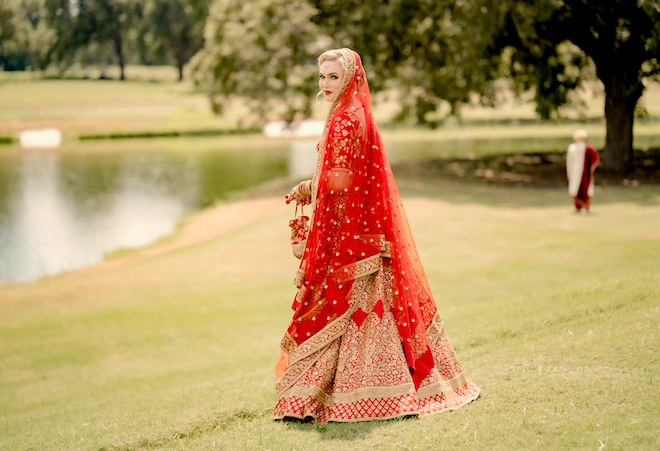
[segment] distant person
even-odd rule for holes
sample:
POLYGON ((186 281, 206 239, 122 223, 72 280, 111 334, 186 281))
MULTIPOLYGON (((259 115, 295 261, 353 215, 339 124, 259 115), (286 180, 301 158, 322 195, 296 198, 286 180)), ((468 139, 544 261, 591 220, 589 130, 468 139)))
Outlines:
POLYGON ((594 193, 594 172, 600 161, 600 159, 595 149, 586 143, 587 138, 587 134, 586 130, 581 129, 576 131, 573 136, 574 142, 569 145, 567 152, 567 160, 566 167, 568 183, 568 190, 569 194, 573 199, 576 211, 583 214, 589 214, 590 200, 594 193))
POLYGON ((274 419, 326 422, 351 422, 425 415, 455 409, 477 398, 481 390, 467 379, 447 335, 429 288, 373 114, 369 87, 360 56, 349 48, 325 51, 319 58, 319 88, 326 101, 331 104, 322 137, 317 147, 319 158, 314 178, 298 184, 287 197, 300 203, 310 200, 313 210, 311 224, 296 281, 298 291, 293 304, 295 314, 281 342, 283 354, 277 369, 277 404, 274 410, 274 419))

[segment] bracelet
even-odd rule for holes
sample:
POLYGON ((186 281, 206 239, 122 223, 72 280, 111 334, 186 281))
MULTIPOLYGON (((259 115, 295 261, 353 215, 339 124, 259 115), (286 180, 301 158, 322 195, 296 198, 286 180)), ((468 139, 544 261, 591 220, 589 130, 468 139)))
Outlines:
POLYGON ((298 186, 298 190, 301 196, 306 197, 310 197, 311 195, 311 180, 307 180, 307 181, 300 182, 298 186))

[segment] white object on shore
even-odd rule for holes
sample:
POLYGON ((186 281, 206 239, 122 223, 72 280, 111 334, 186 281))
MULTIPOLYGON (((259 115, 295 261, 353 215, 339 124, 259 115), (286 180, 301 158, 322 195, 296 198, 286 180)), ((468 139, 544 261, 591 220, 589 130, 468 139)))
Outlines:
POLYGON ((303 120, 290 123, 285 121, 269 122, 264 128, 264 134, 270 138, 293 137, 317 137, 321 136, 325 122, 320 120, 303 120))
POLYGON ((62 134, 57 128, 46 128, 44 129, 25 130, 19 134, 19 142, 21 148, 56 148, 60 146, 62 141, 62 134))

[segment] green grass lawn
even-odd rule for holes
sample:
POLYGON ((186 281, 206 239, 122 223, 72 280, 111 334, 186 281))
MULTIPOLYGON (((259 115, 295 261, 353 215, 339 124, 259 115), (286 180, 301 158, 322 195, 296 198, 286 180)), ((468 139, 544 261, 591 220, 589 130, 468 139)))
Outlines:
POLYGON ((235 122, 225 117, 212 115, 205 95, 193 92, 191 85, 172 82, 151 83, 139 81, 61 80, 40 80, 33 81, 0 83, 0 131, 6 134, 26 129, 56 127, 63 131, 66 138, 74 138, 81 135, 138 132, 180 131, 211 129, 224 129, 235 127, 235 122))
POLYGON ((443 181, 402 178, 400 184, 411 225, 441 314, 468 376, 483 388, 481 398, 459 410, 419 419, 351 424, 285 424, 269 419, 275 401, 274 371, 279 339, 287 325, 294 288, 291 282, 297 263, 289 251, 287 222, 293 212, 285 204, 276 214, 213 240, 104 271, 81 271, 22 285, 0 287, 0 449, 15 450, 222 450, 495 449, 659 449, 660 437, 660 187, 605 187, 598 190, 590 217, 573 214, 566 190, 502 188, 443 181))

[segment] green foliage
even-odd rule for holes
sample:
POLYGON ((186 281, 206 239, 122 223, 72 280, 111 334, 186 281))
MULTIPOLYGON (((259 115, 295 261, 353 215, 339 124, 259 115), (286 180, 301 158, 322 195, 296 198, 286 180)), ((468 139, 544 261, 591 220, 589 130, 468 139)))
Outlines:
POLYGON ((419 123, 426 123, 426 114, 435 110, 444 101, 449 102, 454 112, 459 102, 466 102, 470 89, 474 87, 471 78, 474 74, 459 63, 464 54, 453 53, 449 50, 461 44, 454 39, 460 26, 452 16, 448 2, 430 2, 422 0, 397 0, 386 3, 376 0, 362 2, 348 1, 318 0, 314 3, 320 12, 316 21, 326 33, 333 36, 335 44, 356 48, 363 57, 368 72, 377 74, 370 79, 372 89, 379 89, 388 85, 387 81, 396 79, 396 84, 403 90, 401 119, 413 114, 419 123))
POLYGON ((632 163, 633 120, 637 103, 644 90, 643 78, 654 77, 657 81, 660 70, 658 47, 660 40, 660 25, 658 19, 660 4, 657 0, 648 1, 610 0, 598 2, 585 2, 581 0, 544 0, 531 4, 525 1, 512 0, 502 3, 507 12, 496 35, 498 49, 515 48, 510 61, 510 74, 515 82, 523 88, 535 87, 538 113, 543 117, 549 117, 568 101, 568 93, 580 85, 583 72, 589 61, 593 62, 597 76, 603 84, 606 96, 605 112, 608 134, 605 147, 604 167, 621 172, 628 170, 632 163), (561 55, 560 49, 569 42, 580 50, 561 55))
POLYGON ((635 2, 614 0, 586 3, 580 0, 546 0, 541 2, 505 1, 506 13, 496 35, 498 49, 510 47, 516 49, 509 63, 509 73, 524 90, 535 86, 540 115, 547 117, 567 101, 567 93, 580 85, 582 69, 586 67, 588 58, 594 62, 597 76, 601 79, 607 93, 611 93, 617 84, 623 84, 624 96, 640 96, 642 78, 658 72, 657 51, 660 35, 660 27, 654 19, 658 15, 656 2, 635 2), (569 41, 576 49, 562 55, 562 48, 569 41))
MULTIPOLYGON (((320 52, 328 48, 346 46, 357 49, 362 56, 369 73, 375 75, 370 82, 373 90, 395 85, 406 93, 402 97, 404 114, 413 113, 421 124, 427 121, 427 114, 448 102, 452 114, 456 114, 461 103, 469 102, 471 93, 482 92, 482 101, 492 103, 492 93, 487 86, 488 81, 498 76, 498 59, 478 54, 490 41, 481 34, 469 36, 475 45, 468 46, 462 29, 474 19, 472 10, 467 7, 461 10, 452 1, 434 2, 426 0, 364 1, 342 0, 318 0, 288 4, 279 0, 262 0, 245 5, 236 1, 217 0, 208 22, 205 49, 199 54, 195 69, 198 83, 211 91, 220 111, 223 100, 233 93, 254 99, 253 109, 263 116, 268 106, 264 101, 270 94, 282 101, 285 86, 290 92, 301 92, 308 96, 312 90, 301 90, 300 83, 284 81, 292 76, 302 80, 312 79, 310 75, 299 76, 320 52), (287 70, 290 74, 275 74, 270 62, 287 70), (309 43, 303 50, 299 46, 300 41, 309 43), (296 14, 286 14, 287 6, 296 14)), ((289 106, 287 116, 290 120, 301 108, 289 106)), ((296 97, 293 102, 300 105, 296 97)))
POLYGON ((232 95, 248 98, 251 109, 263 118, 269 113, 279 113, 291 120, 299 113, 310 115, 317 71, 314 58, 328 43, 327 39, 323 39, 318 27, 310 20, 318 12, 305 0, 256 0, 248 2, 241 0, 216 0, 212 5, 205 33, 205 47, 192 60, 195 82, 209 92, 216 111, 221 112, 232 95))
POLYGON ((202 46, 203 42, 204 25, 208 14, 210 0, 148 0, 144 12, 144 21, 142 25, 149 53, 161 57, 168 56, 173 58, 179 70, 179 79, 183 79, 183 67, 202 46))
POLYGON ((482 24, 484 17, 494 14, 484 6, 478 7, 467 2, 432 2, 423 0, 411 1, 400 1, 393 13, 393 17, 407 17, 397 28, 385 31, 384 36, 397 36, 394 44, 401 50, 395 50, 384 59, 399 62, 394 75, 402 81, 408 91, 406 98, 410 100, 414 99, 417 121, 422 123, 426 122, 424 115, 428 111, 435 111, 444 103, 449 104, 449 114, 458 115, 461 105, 470 102, 472 96, 478 93, 477 97, 482 103, 490 104, 494 103, 494 92, 490 89, 489 81, 499 78, 498 59, 489 53, 490 35, 487 24, 482 24))
POLYGON ((2 46, 6 40, 12 39, 15 33, 15 25, 13 21, 14 17, 14 11, 4 4, 0 4, 0 46, 2 46))
POLYGON ((121 70, 121 79, 125 79, 124 68, 126 63, 125 50, 125 41, 131 28, 142 15, 142 0, 45 0, 48 12, 47 19, 57 36, 57 41, 51 49, 51 55, 54 60, 71 64, 75 59, 77 50, 86 48, 92 44, 101 45, 111 45, 113 51, 121 70))
POLYGON ((5 0, 0 7, 0 68, 7 70, 21 70, 42 68, 46 65, 48 49, 54 41, 54 33, 47 25, 43 19, 45 13, 44 0, 5 0))

